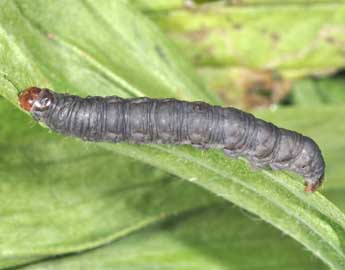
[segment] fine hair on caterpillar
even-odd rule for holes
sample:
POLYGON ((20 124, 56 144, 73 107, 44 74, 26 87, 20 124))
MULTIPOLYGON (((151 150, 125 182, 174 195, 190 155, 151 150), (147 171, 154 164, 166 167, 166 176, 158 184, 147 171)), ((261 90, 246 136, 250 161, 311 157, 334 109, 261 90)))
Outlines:
POLYGON ((296 132, 278 127, 273 124, 254 117, 253 115, 231 107, 225 108, 218 106, 213 106, 203 102, 190 102, 173 99, 154 99, 145 97, 125 99, 116 96, 102 97, 82 97, 66 94, 60 94, 48 89, 32 87, 21 92, 19 96, 19 105, 31 114, 34 119, 46 124, 50 129, 62 134, 76 137, 88 141, 118 142, 123 141, 140 144, 189 144, 198 148, 213 148, 222 149, 227 156, 234 158, 241 156, 246 158, 254 168, 264 168, 269 166, 274 170, 288 170, 296 173, 304 177, 307 192, 314 192, 322 183, 324 177, 325 163, 318 145, 310 138, 296 132))

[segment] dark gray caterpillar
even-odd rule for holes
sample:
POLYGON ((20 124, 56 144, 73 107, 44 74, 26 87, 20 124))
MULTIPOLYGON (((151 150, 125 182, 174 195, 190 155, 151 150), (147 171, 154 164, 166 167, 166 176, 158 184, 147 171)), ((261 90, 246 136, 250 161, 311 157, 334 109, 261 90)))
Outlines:
POLYGON ((272 124, 256 118, 252 115, 234 108, 225 108, 214 106, 201 102, 189 102, 172 99, 160 99, 140 98, 124 99, 115 96, 105 97, 82 97, 56 93, 50 90, 33 87, 20 92, 19 103, 22 108, 30 112, 33 118, 44 123, 53 130, 63 134, 80 138, 89 141, 105 141, 114 142, 127 141, 132 143, 157 144, 190 144, 196 147, 223 149, 225 154, 231 157, 245 156, 255 168, 262 168, 269 166, 275 170, 286 169, 297 173, 305 178, 306 191, 313 192, 321 185, 324 175, 325 164, 320 149, 312 139, 296 132, 277 127, 272 124))

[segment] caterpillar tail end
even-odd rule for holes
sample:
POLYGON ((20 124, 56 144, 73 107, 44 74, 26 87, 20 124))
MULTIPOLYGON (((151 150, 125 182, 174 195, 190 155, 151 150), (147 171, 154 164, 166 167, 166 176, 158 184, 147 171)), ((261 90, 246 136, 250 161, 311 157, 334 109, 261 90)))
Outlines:
POLYGON ((317 191, 317 190, 321 185, 322 181, 311 182, 307 182, 306 180, 305 184, 305 188, 304 191, 309 193, 313 193, 313 192, 317 191))

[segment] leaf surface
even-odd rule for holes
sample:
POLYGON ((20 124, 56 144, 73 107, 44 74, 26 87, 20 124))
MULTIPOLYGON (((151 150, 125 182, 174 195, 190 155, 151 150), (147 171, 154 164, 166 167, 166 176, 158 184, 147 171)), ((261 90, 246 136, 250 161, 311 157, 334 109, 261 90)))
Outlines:
POLYGON ((345 7, 343 3, 338 1, 294 1, 290 3, 282 2, 275 4, 263 1, 243 1, 238 5, 225 5, 220 2, 213 3, 192 8, 173 8, 161 11, 157 10, 147 13, 183 50, 198 67, 213 67, 221 70, 225 68, 247 68, 253 70, 273 70, 287 78, 293 78, 311 74, 326 74, 344 67, 345 55, 344 51, 345 43, 344 35, 345 29, 345 7))
POLYGON ((328 268, 309 255, 307 251, 300 249, 296 242, 281 234, 270 226, 260 221, 238 209, 230 208, 228 204, 217 204, 207 208, 201 209, 179 216, 115 242, 108 246, 89 252, 80 255, 65 257, 24 268, 25 270, 68 269, 110 269, 115 267, 123 270, 160 269, 183 270, 240 269, 296 270, 313 269, 323 270, 328 268))
MULTIPOLYGON (((81 1, 60 1, 5 1, 1 2, 0 27, 1 93, 13 103, 17 103, 16 95, 20 89, 33 85, 52 87, 59 92, 66 92, 83 95, 118 95, 123 97, 142 95, 157 97, 170 96, 189 99, 200 99, 214 104, 218 101, 204 89, 188 64, 179 53, 149 21, 120 1, 81 1)), ((164 170, 196 184, 254 213, 296 239, 334 269, 343 269, 345 264, 344 238, 345 234, 345 216, 339 209, 319 193, 311 194, 304 194, 301 177, 280 172, 263 171, 253 172, 244 160, 229 160, 221 152, 213 150, 204 152, 187 147, 147 146, 99 144, 97 149, 120 153, 137 159, 164 170)), ((82 250, 89 248, 86 241, 81 244, 59 252, 53 250, 50 255, 82 250)), ((3 256, 11 260, 14 253, 3 252, 3 256)), ((336 108, 337 113, 344 115, 343 108, 336 108)), ((294 127, 300 131, 307 130, 305 126, 294 127)), ((324 127, 314 126, 317 134, 324 127)), ((65 147, 56 147, 65 155, 65 147)), ((78 241, 71 233, 69 241, 78 241)), ((104 237, 108 237, 114 232, 109 230, 104 237)), ((199 201, 200 197, 193 195, 194 200, 199 201)), ((40 242, 32 241, 35 246, 40 242)))

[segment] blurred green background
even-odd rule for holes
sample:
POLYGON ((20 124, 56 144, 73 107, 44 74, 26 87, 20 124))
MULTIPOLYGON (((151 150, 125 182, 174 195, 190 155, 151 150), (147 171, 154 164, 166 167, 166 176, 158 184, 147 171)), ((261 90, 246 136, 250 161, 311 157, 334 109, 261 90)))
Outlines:
POLYGON ((343 164, 345 149, 345 1, 315 0, 276 1, 272 0, 195 1, 171 0, 74 0, 0 0, 0 93, 3 97, 0 101, 1 122, 0 129, 0 269, 139 269, 196 269, 345 269, 345 169, 343 164), (17 96, 20 90, 33 85, 52 88, 58 91, 81 95, 101 95, 171 97, 233 106, 243 109, 283 127, 303 132, 317 141, 325 156, 327 167, 325 184, 320 193, 304 194, 302 178, 285 172, 253 171, 244 160, 230 160, 217 150, 201 151, 189 147, 117 145, 87 143, 55 134, 35 122, 18 109, 17 96))
POLYGON ((344 102, 343 77, 341 71, 344 67, 345 57, 344 18, 345 6, 343 1, 255 1, 134 1, 130 1, 146 13, 153 21, 157 23, 194 63, 207 84, 208 88, 216 92, 225 103, 248 109, 267 107, 273 104, 306 105, 314 103, 340 103, 344 102), (300 85, 302 79, 308 86, 300 85), (299 87, 304 90, 298 92, 299 87))

